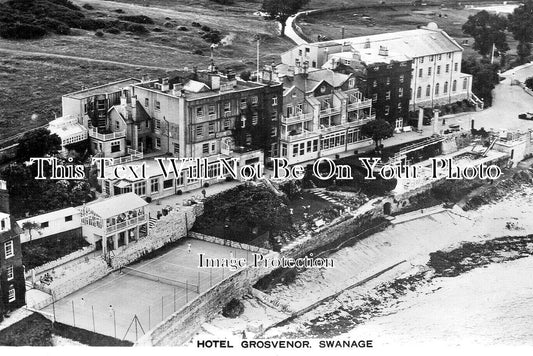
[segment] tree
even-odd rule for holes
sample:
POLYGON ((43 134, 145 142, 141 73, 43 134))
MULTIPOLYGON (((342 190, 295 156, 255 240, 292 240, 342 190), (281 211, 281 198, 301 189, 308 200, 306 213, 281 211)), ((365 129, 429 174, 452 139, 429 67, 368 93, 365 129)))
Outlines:
POLYGON ((533 0, 526 0, 522 5, 514 9, 513 13, 508 15, 509 25, 509 29, 513 34, 514 38, 519 41, 517 52, 522 62, 531 54, 531 47, 529 43, 533 41, 533 31, 531 30, 533 27, 533 0))
POLYGON ((281 26, 281 36, 284 36, 285 32, 286 20, 291 16, 295 14, 304 6, 310 1, 308 0, 263 0, 262 10, 268 13, 268 18, 280 22, 281 26))
POLYGON ((30 241, 32 240, 32 230, 39 230, 40 228, 40 224, 37 223, 32 221, 27 221, 22 224, 22 229, 28 231, 29 235, 30 241))
POLYGON ((394 128, 386 121, 382 119, 378 119, 369 122, 362 127, 361 131, 362 135, 372 138, 376 145, 376 149, 378 149, 380 144, 383 139, 390 137, 393 135, 394 128))
POLYGON ((533 77, 529 77, 525 80, 525 84, 527 88, 528 87, 529 89, 533 90, 533 77))
POLYGON ((16 160, 19 162, 23 162, 27 161, 32 157, 42 157, 49 155, 57 154, 61 148, 61 138, 55 134, 50 134, 50 131, 46 128, 40 128, 26 132, 19 141, 16 153, 16 160))
POLYGON ((506 41, 506 36, 505 31, 507 27, 508 23, 506 18, 483 10, 474 15, 469 16, 467 22, 462 27, 463 32, 473 37, 474 39, 474 49, 478 51, 481 55, 486 56, 490 54, 494 45, 498 51, 503 53, 509 50, 509 47, 506 41))
POLYGON ((497 64, 490 64, 486 59, 478 61, 473 58, 463 60, 461 67, 464 73, 472 75, 472 90, 476 96, 482 99, 487 107, 492 105, 492 91, 497 83, 499 83, 498 68, 497 64))

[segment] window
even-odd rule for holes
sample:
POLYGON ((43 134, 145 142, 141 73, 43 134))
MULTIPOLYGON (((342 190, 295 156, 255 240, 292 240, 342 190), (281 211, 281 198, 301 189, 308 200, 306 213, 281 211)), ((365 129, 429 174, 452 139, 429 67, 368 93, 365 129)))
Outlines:
POLYGON ((353 88, 355 85, 355 78, 351 78, 350 77, 349 82, 348 84, 349 88, 353 88))
POLYGON ((203 126, 197 126, 196 129, 196 135, 198 136, 202 136, 203 134, 203 126))
POLYGON ((186 172, 182 171, 179 177, 179 178, 176 179, 176 186, 183 186, 184 184, 184 173, 186 172))
POLYGON ((431 86, 429 85, 427 85, 426 90, 426 97, 430 96, 431 90, 431 86))
POLYGON ((372 95, 372 101, 375 102, 376 102, 378 98, 378 93, 377 95, 376 93, 372 95))
POLYGON ((154 119, 155 127, 156 130, 160 130, 161 128, 161 121, 158 119, 154 119))
POLYGON ((201 107, 197 107, 196 110, 196 117, 198 118, 202 118, 203 116, 203 108, 201 107))
POLYGON ((157 178, 153 178, 150 180, 151 192, 152 193, 158 193, 159 191, 159 179, 157 178))
POLYGON ((302 56, 302 51, 300 48, 298 51, 298 55, 301 56, 302 56))
POLYGON ((351 63, 351 61, 349 60, 345 60, 345 65, 350 65, 351 63))
POLYGON ((9 289, 8 298, 8 302, 12 302, 15 301, 16 298, 14 286, 12 285, 10 285, 9 289))
POLYGON ((213 143, 215 142, 211 143, 211 152, 215 152, 215 143, 213 143))
POLYGON ((317 66, 316 61, 312 61, 312 68, 316 68, 317 66))
POLYGON ((146 120, 145 123, 145 127, 148 128, 149 128, 150 124, 149 120, 146 120))
POLYGON ((428 76, 431 76, 432 72, 432 68, 430 66, 428 69, 428 76))
POLYGON ((400 83, 404 83, 404 75, 403 74, 399 76, 399 81, 400 83))
POLYGON ((277 112, 273 111, 275 112, 272 112, 271 116, 271 120, 273 121, 277 121, 277 112))
POLYGON ((247 133, 246 136, 246 145, 251 145, 252 143, 252 135, 249 133, 247 133))
POLYGON ((258 113, 254 113, 252 117, 252 125, 255 125, 253 126, 257 125, 258 121, 258 113))
POLYGON ((42 222, 41 224, 41 228, 48 228, 49 226, 49 222, 42 222))
POLYGON ((387 77, 386 80, 386 85, 390 85, 390 77, 387 77))
POLYGON ((397 107, 399 112, 400 111, 402 110, 402 104, 400 103, 398 103, 397 107))
POLYGON ((386 108, 385 109, 384 113, 385 115, 389 115, 390 111, 390 107, 388 105, 384 107, 386 108))
POLYGON ((310 48, 306 47, 305 50, 306 55, 308 53, 310 53, 310 48))
POLYGON ((448 73, 449 73, 449 66, 450 68, 449 64, 446 64, 445 68, 445 72, 448 73))
POLYGON ((134 184, 134 191, 138 196, 142 196, 146 195, 146 183, 147 182, 143 181, 134 184))
POLYGON ((227 114, 231 112, 231 103, 229 102, 225 102, 224 105, 224 113, 227 114))
POLYGON ((458 69, 458 63, 454 63, 454 71, 456 71, 457 73, 458 69))
POLYGON ((72 215, 68 215, 70 216, 65 216, 64 220, 66 221, 64 222, 68 222, 73 220, 73 219, 72 215))
POLYGON ((119 152, 120 150, 120 141, 115 141, 111 142, 111 152, 119 152))
POLYGON ((149 99, 147 98, 145 98, 145 107, 147 107, 148 109, 149 105, 149 99))
POLYGON ((386 94, 386 100, 390 100, 391 96, 391 92, 389 91, 387 91, 386 94))
POLYGON ((439 64, 437 67, 436 73, 437 75, 440 74, 441 70, 441 66, 439 64))
POLYGON ((115 129, 118 130, 120 129, 120 123, 117 121, 115 121, 115 129))
POLYGON ((440 53, 438 56, 438 60, 441 60, 442 56, 440 53))
POLYGON ((210 117, 214 117, 215 115, 215 107, 214 105, 210 105, 208 108, 208 114, 210 117))
POLYGON ((452 92, 455 92, 457 88, 457 82, 455 79, 452 84, 452 92))
POLYGON ((299 145, 295 144, 293 146, 293 157, 297 157, 298 153, 298 146, 299 145))
POLYGON ((277 127, 272 127, 271 130, 271 136, 273 137, 277 136, 277 127))
POLYGON ((444 84, 443 92, 446 93, 448 92, 448 84, 447 80, 444 84))
POLYGON ((419 70, 419 77, 422 77, 423 75, 423 70, 421 67, 419 70))
POLYGON ((440 84, 438 82, 435 86, 435 95, 438 95, 439 93, 440 84))
POLYGON ((422 88, 419 86, 417 89, 417 98, 421 98, 421 92, 422 88))
POLYGON ((313 152, 317 152, 318 150, 318 139, 314 139, 316 140, 313 140, 313 152))
POLYGON ((258 103, 258 97, 256 96, 252 96, 252 105, 257 105, 258 103))
POLYGON ((5 257, 6 259, 11 257, 14 256, 13 240, 6 242, 4 244, 5 257))
POLYGON ((463 90, 466 90, 467 88, 467 78, 464 78, 463 81, 463 90))
POLYGON ((156 110, 160 110, 160 102, 159 101, 155 101, 155 108, 156 110))
MULTIPOLYGON (((241 98, 240 101, 240 107, 241 109, 245 109, 247 107, 247 103, 246 98, 241 98)), ((226 112, 226 107, 225 110, 226 112)))
POLYGON ((163 189, 169 189, 173 187, 173 179, 168 179, 163 181, 163 189))
POLYGON ((179 158, 180 151, 180 147, 178 143, 174 143, 173 146, 174 155, 178 156, 179 158))
POLYGON ((209 152, 209 145, 208 143, 204 143, 202 146, 202 151, 204 154, 208 154, 209 152))
POLYGON ((7 279, 8 281, 13 279, 14 277, 14 269, 13 265, 12 265, 7 268, 7 279))
POLYGON ((298 103, 296 109, 296 111, 297 115, 301 115, 303 112, 303 103, 298 103))
POLYGON ((2 219, 0 222, 0 230, 4 230, 6 227, 6 223, 5 219, 2 219))
POLYGON ((401 97, 399 98, 403 97, 403 88, 399 88, 398 93, 398 97, 401 97))
POLYGON ((229 119, 225 119, 223 123, 224 130, 229 130, 230 128, 230 121, 229 119))
POLYGON ((275 106, 278 104, 278 99, 277 97, 273 97, 272 100, 272 105, 275 106))
POLYGON ((156 149, 159 149, 161 146, 161 140, 160 138, 156 138, 155 141, 155 145, 156 149))
POLYGON ((210 135, 215 133, 215 124, 216 123, 210 122, 208 126, 208 132, 210 135))
POLYGON ((420 57, 420 63, 424 63, 424 57, 420 57))
POLYGON ((432 54, 429 58, 430 61, 432 62, 434 60, 434 56, 432 54))
POLYGON ((374 80, 373 83, 373 87, 377 87, 377 80, 374 80))

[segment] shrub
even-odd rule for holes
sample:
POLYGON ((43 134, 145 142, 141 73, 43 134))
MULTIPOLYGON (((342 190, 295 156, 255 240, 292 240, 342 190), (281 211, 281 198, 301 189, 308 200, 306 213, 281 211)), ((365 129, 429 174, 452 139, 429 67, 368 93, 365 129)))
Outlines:
POLYGON ((124 30, 127 31, 132 32, 136 34, 145 34, 149 32, 146 28, 146 27, 140 24, 128 24, 126 23, 124 27, 124 30))
POLYGON ((251 76, 251 72, 249 70, 245 70, 240 73, 240 78, 245 81, 249 81, 251 76))
POLYGON ((201 27, 201 24, 197 22, 192 22, 191 26, 192 25, 194 27, 201 27))
POLYGON ((210 186, 210 184, 206 182, 206 183, 203 184, 203 187, 206 188, 210 186))
POLYGON ((202 39, 203 39, 208 42, 213 43, 215 44, 220 42, 222 38, 221 39, 221 35, 219 31, 213 31, 211 32, 207 32, 201 35, 202 39))
POLYGON ((95 32, 95 35, 98 37, 103 37, 104 35, 104 33, 100 30, 99 30, 95 32))
POLYGON ((235 179, 231 176, 226 176, 225 179, 226 182, 230 182, 234 180, 235 179))
POLYGON ((148 203, 151 203, 152 202, 152 198, 148 196, 149 197, 145 197, 145 201, 148 203))
POLYGON ((177 30, 182 31, 189 31, 189 29, 187 27, 183 26, 179 26, 177 29, 177 30))
POLYGON ((119 16, 118 18, 125 21, 132 22, 140 24, 154 24, 154 22, 150 17, 143 15, 131 15, 127 16, 119 16))
POLYGON ((197 49, 192 52, 192 53, 196 55, 203 55, 203 51, 201 50, 197 49))
POLYGON ((88 4, 84 4, 82 7, 87 10, 94 10, 94 7, 92 5, 88 4))
POLYGON ((183 191, 181 190, 179 190, 175 193, 178 195, 182 195, 183 193, 183 191))
POLYGON ((201 25, 201 30, 205 32, 209 32, 211 31, 210 27, 209 27, 205 25, 203 25, 202 27, 201 25))
POLYGON ((33 25, 27 24, 11 24, 9 25, 2 25, 0 28, 0 37, 8 39, 33 39, 40 38, 46 35, 47 33, 46 29, 40 26, 33 25))
POLYGON ((525 82, 526 87, 532 90, 533 90, 533 77, 530 77, 526 79, 525 82))
POLYGON ((239 300, 234 298, 223 308, 222 313, 223 316, 229 318, 236 318, 242 314, 244 310, 244 307, 243 303, 239 300))

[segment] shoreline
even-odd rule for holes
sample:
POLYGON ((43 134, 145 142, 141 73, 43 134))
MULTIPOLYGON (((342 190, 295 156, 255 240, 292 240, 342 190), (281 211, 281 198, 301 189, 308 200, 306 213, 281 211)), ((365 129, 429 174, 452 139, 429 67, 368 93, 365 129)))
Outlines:
MULTIPOLYGON (((406 264, 385 273, 377 278, 349 291, 345 290, 348 283, 338 283, 339 277, 348 277, 348 281, 363 280, 364 272, 369 275, 384 263, 391 262, 386 257, 380 266, 369 266, 350 271, 342 270, 335 276, 326 272, 314 272, 304 271, 298 275, 295 282, 289 286, 277 285, 268 296, 269 301, 277 301, 273 305, 254 295, 244 299, 245 313, 237 319, 226 319, 219 316, 204 325, 196 338, 219 336, 234 338, 238 330, 246 330, 263 338, 297 337, 324 337, 340 335, 353 329, 357 324, 345 321, 357 316, 360 325, 379 317, 376 306, 385 306, 388 301, 393 306, 402 302, 402 293, 416 292, 419 287, 431 285, 431 281, 439 276, 430 274, 429 262, 433 253, 433 263, 441 273, 456 275, 455 271, 466 272, 479 267, 533 255, 533 243, 529 242, 527 250, 517 249, 515 254, 509 254, 510 250, 515 250, 518 236, 526 236, 533 233, 533 222, 526 220, 530 213, 527 208, 533 201, 533 187, 529 184, 518 189, 514 185, 512 190, 498 197, 498 201, 490 200, 483 205, 468 211, 455 208, 435 217, 422 218, 417 221, 401 224, 399 226, 411 224, 419 225, 427 221, 445 219, 447 230, 451 235, 465 235, 460 237, 447 235, 434 229, 438 224, 429 227, 429 231, 421 230, 419 234, 441 233, 434 241, 439 242, 432 247, 426 246, 410 254, 406 264), (331 294, 336 287, 342 292, 333 301, 322 303, 285 326, 271 329, 262 335, 265 329, 290 316, 291 312, 301 309, 331 294), (366 295, 365 303, 351 307, 351 312, 333 307, 334 303, 352 303, 366 295), (455 258, 461 256, 465 258, 472 257, 465 252, 484 252, 481 246, 485 246, 485 252, 492 252, 487 255, 482 253, 466 264, 455 258), (436 251, 446 251, 447 256, 454 256, 456 263, 449 265, 443 264, 442 254, 436 251), (334 323, 323 316, 332 313, 332 308, 338 315, 345 314, 334 323), (497 242, 501 248, 502 255, 489 251, 497 242), (391 289, 390 297, 383 297, 386 289, 391 289), (301 326, 306 323, 313 329, 310 335, 307 328, 301 326), (382 295, 374 291, 381 289, 382 295)), ((389 242, 383 237, 393 235, 398 226, 390 226, 385 230, 358 242, 352 247, 344 248, 334 253, 336 259, 350 257, 347 251, 362 248, 370 251, 376 248, 384 249, 389 242)), ((424 243, 426 239, 404 241, 406 250, 424 243)), ((382 311, 389 312, 388 308, 383 307, 382 311)), ((398 257, 395 262, 402 258, 398 257)))

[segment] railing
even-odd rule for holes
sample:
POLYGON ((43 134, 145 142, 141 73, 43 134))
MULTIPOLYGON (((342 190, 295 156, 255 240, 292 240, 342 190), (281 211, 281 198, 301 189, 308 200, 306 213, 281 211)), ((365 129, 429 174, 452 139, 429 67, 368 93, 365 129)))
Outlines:
POLYGON ((365 124, 375 119, 375 117, 373 118, 370 116, 368 116, 362 119, 357 119, 350 121, 347 122, 347 125, 352 126, 357 126, 365 124))
POLYGON ((143 159, 143 153, 130 148, 128 148, 127 151, 128 156, 119 157, 117 158, 113 158, 111 162, 106 161, 104 165, 109 166, 118 165, 130 162, 143 159))
POLYGON ((136 224, 141 223, 147 221, 147 216, 148 215, 144 214, 133 218, 108 226, 106 226, 104 230, 106 234, 120 230, 124 229, 128 227, 138 225, 136 224))
POLYGON ((89 136, 91 137, 102 141, 106 141, 120 138, 124 138, 126 135, 126 131, 124 130, 107 134, 104 134, 98 133, 97 129, 93 127, 89 132, 89 136))
POLYGON ((313 118, 313 113, 308 113, 304 114, 300 114, 292 116, 286 117, 281 116, 281 123, 284 124, 288 124, 288 125, 302 122, 310 120, 314 119, 313 118))
POLYGON ((339 107, 336 107, 332 108, 328 108, 321 110, 319 115, 320 117, 333 115, 340 114, 341 110, 341 108, 339 107))
POLYGON ((295 135, 283 134, 281 135, 281 139, 286 141, 291 142, 305 138, 317 137, 319 134, 318 132, 306 131, 303 132, 295 135))
POLYGON ((364 100, 353 103, 348 104, 347 106, 347 110, 350 111, 371 107, 372 100, 368 99, 366 100, 364 100))

